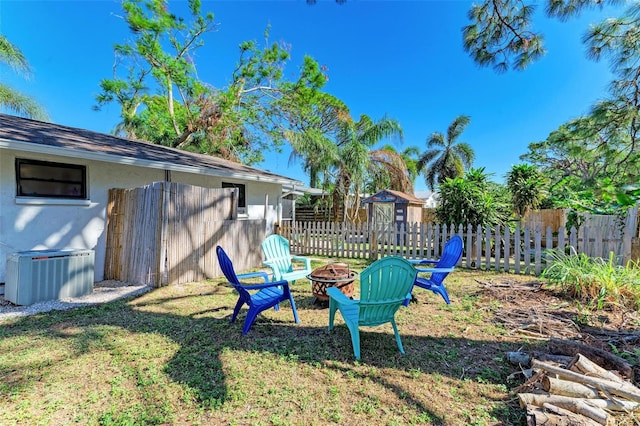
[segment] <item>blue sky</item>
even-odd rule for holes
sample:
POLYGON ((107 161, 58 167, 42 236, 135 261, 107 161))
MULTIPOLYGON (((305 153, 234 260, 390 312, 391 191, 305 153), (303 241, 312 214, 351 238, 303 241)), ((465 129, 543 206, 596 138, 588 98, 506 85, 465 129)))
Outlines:
MULTIPOLYGON (((463 50, 461 28, 468 24, 467 13, 472 1, 395 1, 351 0, 340 6, 332 0, 320 0, 312 7, 303 0, 259 1, 203 1, 203 10, 213 12, 219 28, 205 36, 205 46, 197 51, 196 62, 201 79, 219 88, 226 85, 237 61, 239 42, 252 39, 262 43, 265 29, 270 24, 270 42, 284 41, 291 45, 292 60, 286 72, 294 77, 304 55, 309 55, 328 68, 329 81, 324 90, 345 101, 355 119, 363 113, 377 120, 386 115, 399 121, 404 131, 404 139, 398 150, 413 145, 424 151, 427 137, 434 131, 444 132, 455 116, 465 114, 472 118, 461 139, 472 146, 476 154, 473 167, 484 167, 498 183, 532 142, 543 140, 561 124, 587 113, 592 104, 606 95, 607 86, 612 77, 606 62, 596 63, 587 59, 580 39, 589 25, 621 10, 610 9, 589 13, 565 23, 547 19, 539 12, 535 27, 544 33, 548 54, 523 72, 494 73, 491 69, 479 68, 463 50)), ((115 103, 98 112, 92 110, 101 79, 112 77, 113 45, 130 39, 131 35, 123 19, 119 0, 0 0, 0 32, 21 49, 31 63, 34 72, 31 80, 25 81, 6 67, 0 67, 1 80, 33 97, 44 106, 55 123, 109 133, 119 121, 119 107, 115 103)), ((289 150, 280 154, 270 153, 261 168, 309 183, 299 164, 289 164, 289 150)), ((172 0, 169 7, 179 16, 187 2, 172 0)), ((418 177, 415 190, 427 189, 423 178, 418 177)))

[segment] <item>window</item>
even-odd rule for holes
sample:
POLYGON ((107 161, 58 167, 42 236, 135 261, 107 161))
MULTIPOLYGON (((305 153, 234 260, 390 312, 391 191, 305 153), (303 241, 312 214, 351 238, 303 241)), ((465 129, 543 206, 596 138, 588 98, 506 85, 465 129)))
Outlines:
POLYGON ((20 159, 16 159, 17 197, 33 197, 71 199, 87 199, 86 174, 86 166, 33 160, 20 159))
POLYGON ((246 208, 245 187, 245 185, 243 184, 234 183, 222 182, 222 188, 237 188, 238 190, 238 207, 240 211, 240 212, 244 212, 246 208))

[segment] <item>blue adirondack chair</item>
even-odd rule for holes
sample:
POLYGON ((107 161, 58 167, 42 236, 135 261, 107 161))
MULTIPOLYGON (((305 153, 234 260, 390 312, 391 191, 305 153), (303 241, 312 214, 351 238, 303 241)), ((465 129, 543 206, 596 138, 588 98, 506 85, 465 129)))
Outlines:
MULTIPOLYGON (((418 272, 414 286, 430 290, 437 294, 441 295, 447 304, 450 304, 449 296, 444 284, 445 279, 449 273, 453 272, 455 266, 461 258, 463 250, 463 241, 460 236, 455 235, 445 243, 440 260, 413 259, 409 261, 415 265, 418 272), (435 264, 433 268, 421 268, 420 265, 435 264), (420 276, 419 273, 430 273, 429 277, 420 276)), ((405 301, 405 307, 409 303, 411 296, 405 301)))
POLYGON ((265 259, 263 264, 272 269, 272 281, 278 281, 283 280, 290 281, 293 285, 296 279, 305 278, 312 272, 311 267, 311 260, 306 257, 291 255, 289 241, 285 238, 277 234, 273 234, 266 238, 261 244, 261 248, 265 259))
POLYGON ((216 251, 220 267, 229 283, 233 286, 238 293, 239 297, 237 302, 230 322, 233 323, 238 315, 241 308, 245 303, 249 306, 242 333, 243 335, 247 333, 251 327, 259 313, 272 307, 277 311, 279 308, 279 303, 287 300, 290 302, 294 317, 295 323, 299 323, 295 302, 291 294, 288 281, 275 281, 269 282, 268 275, 264 272, 256 272, 241 274, 236 274, 231 260, 221 247, 217 246, 216 251), (265 284, 243 284, 240 279, 254 278, 259 277, 264 278, 265 284), (255 293, 249 293, 257 289, 255 293))
POLYGON ((412 264, 405 259, 395 256, 390 256, 377 260, 360 273, 360 298, 356 300, 348 298, 336 287, 327 287, 327 293, 329 297, 329 331, 333 330, 335 314, 339 309, 350 332, 355 359, 360 359, 360 326, 376 326, 387 323, 392 323, 397 345, 401 353, 405 354, 395 319, 395 314, 404 301, 414 282, 417 273, 412 264))

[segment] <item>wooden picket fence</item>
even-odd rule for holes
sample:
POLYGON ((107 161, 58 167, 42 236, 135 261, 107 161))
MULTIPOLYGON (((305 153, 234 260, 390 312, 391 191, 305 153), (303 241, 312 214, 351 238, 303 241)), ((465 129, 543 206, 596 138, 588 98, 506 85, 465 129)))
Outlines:
POLYGON ((292 252, 298 254, 348 258, 364 258, 375 259, 389 255, 398 255, 409 258, 438 258, 445 242, 454 234, 460 235, 465 243, 460 266, 538 275, 548 265, 549 259, 548 255, 551 250, 568 253, 584 253, 591 257, 600 257, 608 259, 612 253, 617 264, 625 264, 631 257, 631 239, 637 234, 636 223, 637 211, 623 227, 611 226, 572 228, 568 234, 563 226, 554 231, 550 226, 545 229, 515 226, 514 231, 508 227, 458 226, 418 223, 396 226, 372 226, 366 223, 302 222, 285 223, 279 230, 280 234, 289 239, 292 252))

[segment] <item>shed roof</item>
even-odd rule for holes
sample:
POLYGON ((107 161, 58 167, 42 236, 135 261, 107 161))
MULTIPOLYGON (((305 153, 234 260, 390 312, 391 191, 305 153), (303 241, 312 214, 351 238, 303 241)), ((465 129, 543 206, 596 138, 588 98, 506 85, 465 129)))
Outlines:
POLYGON ((136 141, 83 129, 38 121, 0 113, 0 148, 21 150, 25 151, 122 164, 223 177, 283 184, 303 185, 300 181, 245 165, 216 157, 172 148, 142 141, 136 141))
POLYGON ((405 193, 400 191, 390 190, 383 190, 363 200, 362 203, 371 203, 378 202, 383 203, 387 202, 390 203, 405 204, 418 205, 423 206, 426 202, 422 199, 418 198, 413 195, 405 193))

